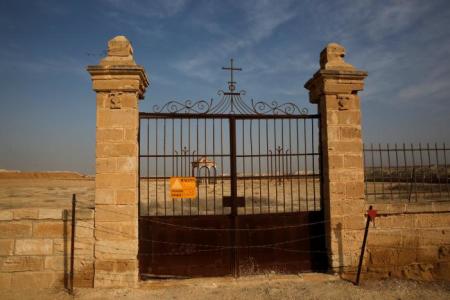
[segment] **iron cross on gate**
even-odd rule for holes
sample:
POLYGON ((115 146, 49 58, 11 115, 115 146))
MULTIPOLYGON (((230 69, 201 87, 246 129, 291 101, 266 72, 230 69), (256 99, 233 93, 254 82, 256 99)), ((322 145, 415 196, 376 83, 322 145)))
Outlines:
POLYGON ((230 92, 234 92, 234 91, 236 87, 235 84, 236 84, 235 80, 234 82, 233 71, 242 71, 242 68, 234 68, 233 63, 234 61, 231 57, 230 62, 230 67, 222 67, 223 70, 230 70, 230 75, 229 88, 230 92))

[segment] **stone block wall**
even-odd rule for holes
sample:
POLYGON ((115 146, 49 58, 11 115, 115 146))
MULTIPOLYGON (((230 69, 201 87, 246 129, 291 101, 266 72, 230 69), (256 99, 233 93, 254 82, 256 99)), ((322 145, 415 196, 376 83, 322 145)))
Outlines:
POLYGON ((418 203, 372 204, 374 209, 377 209, 379 215, 375 220, 375 227, 370 225, 365 258, 365 268, 366 276, 378 277, 393 277, 420 280, 450 280, 450 202, 431 202, 429 203, 418 203))
MULTIPOLYGON (((25 208, 23 209, 8 209, 0 211, 0 288, 38 288, 61 287, 66 285, 70 268, 71 218, 71 210, 44 208, 25 208)), ((76 213, 77 219, 75 242, 75 253, 74 268, 75 272, 74 287, 92 287, 94 274, 94 213, 92 209, 77 209, 76 213)))

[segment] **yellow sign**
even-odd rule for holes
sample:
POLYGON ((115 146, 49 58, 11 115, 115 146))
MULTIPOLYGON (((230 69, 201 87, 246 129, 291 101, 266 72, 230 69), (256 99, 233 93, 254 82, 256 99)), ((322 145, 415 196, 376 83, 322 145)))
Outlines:
POLYGON ((195 198, 197 195, 197 191, 196 178, 194 177, 171 177, 170 180, 170 189, 171 197, 174 198, 195 198))

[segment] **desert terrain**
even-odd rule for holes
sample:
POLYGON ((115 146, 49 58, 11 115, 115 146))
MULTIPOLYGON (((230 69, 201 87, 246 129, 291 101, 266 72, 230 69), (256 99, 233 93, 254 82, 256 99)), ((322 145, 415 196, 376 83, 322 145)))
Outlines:
POLYGON ((96 178, 76 173, 68 172, 40 172, 42 173, 28 172, 24 173, 20 172, 0 172, 0 209, 15 208, 35 208, 39 207, 58 208, 71 208, 72 195, 75 194, 80 207, 93 207, 94 203, 95 179, 96 178))
MULTIPOLYGON (((279 180, 271 179, 249 179, 245 180, 239 179, 237 182, 237 191, 238 197, 245 197, 245 206, 238 208, 238 214, 252 214, 282 212, 316 211, 320 210, 320 183, 318 178, 314 179, 310 178, 296 178, 279 180)), ((222 207, 222 197, 231 195, 230 180, 217 180, 213 182, 202 181, 197 184, 198 197, 191 199, 171 199, 170 192, 169 180, 160 179, 158 180, 147 180, 143 179, 140 186, 141 212, 145 215, 215 215, 230 214, 230 207, 222 207)))
POLYGON ((142 283, 138 289, 76 289, 72 296, 62 289, 20 290, 14 290, 0 291, 1 298, 5 300, 22 299, 26 300, 30 299, 84 299, 88 300, 99 299, 139 299, 182 300, 215 299, 221 300, 244 299, 278 300, 283 299, 331 299, 335 300, 360 299, 382 299, 391 300, 406 299, 410 300, 437 299, 450 299, 450 285, 443 283, 422 283, 411 281, 403 281, 391 279, 386 281, 382 280, 363 282, 361 286, 356 286, 351 282, 339 279, 337 276, 321 274, 302 274, 298 275, 272 275, 243 277, 238 279, 228 278, 212 278, 162 281, 142 283))

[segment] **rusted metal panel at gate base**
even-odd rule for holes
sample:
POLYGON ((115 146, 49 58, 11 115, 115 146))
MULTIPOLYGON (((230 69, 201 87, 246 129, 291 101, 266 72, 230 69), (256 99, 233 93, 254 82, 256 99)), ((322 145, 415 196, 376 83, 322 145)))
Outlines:
POLYGON ((258 274, 270 272, 283 273, 296 273, 306 271, 315 271, 326 270, 327 264, 324 242, 323 224, 320 212, 244 215, 236 217, 236 230, 233 230, 234 223, 232 216, 140 217, 140 244, 139 251, 140 273, 143 277, 152 276, 182 276, 193 277, 214 276, 258 274))
POLYGON ((256 274, 262 274, 270 272, 283 273, 294 273, 309 271, 322 271, 327 269, 327 259, 325 251, 324 238, 324 229, 321 212, 304 212, 300 213, 265 214, 253 215, 242 215, 238 217, 238 228, 261 229, 259 230, 238 231, 238 242, 241 246, 238 250, 239 263, 240 275, 256 274))
POLYGON ((231 253, 230 248, 232 244, 229 231, 217 231, 209 229, 231 228, 231 218, 227 216, 191 216, 187 217, 175 216, 173 217, 141 217, 139 221, 140 234, 139 245, 139 257, 140 273, 142 277, 153 276, 186 276, 190 277, 213 276, 224 276, 232 274, 231 253), (205 230, 191 230, 190 228, 202 228, 205 230))
POLYGON ((236 197, 234 201, 231 196, 223 196, 223 207, 231 207, 234 205, 236 205, 236 207, 245 207, 245 198, 243 197, 236 197))

